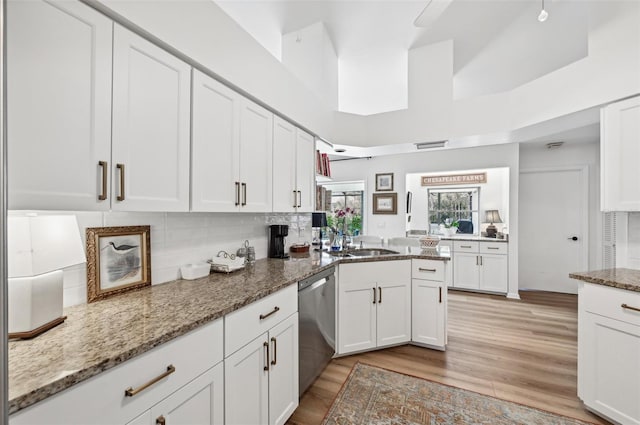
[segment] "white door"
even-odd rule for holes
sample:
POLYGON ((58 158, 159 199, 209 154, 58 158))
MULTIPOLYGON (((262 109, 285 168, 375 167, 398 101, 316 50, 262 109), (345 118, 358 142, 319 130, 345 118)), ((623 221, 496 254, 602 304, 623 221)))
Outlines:
POLYGON ((425 280, 413 279, 412 284, 412 341, 423 344, 440 347, 444 347, 445 343, 444 339, 445 329, 444 321, 445 319, 445 307, 446 288, 443 288, 443 282, 438 282, 425 280))
POLYGON ((278 117, 274 117, 273 130, 273 211, 278 212, 292 212, 296 210, 298 203, 298 194, 296 186, 296 128, 289 123, 278 117))
POLYGON ((226 358, 224 362, 225 374, 224 396, 225 400, 225 424, 232 425, 267 424, 269 419, 269 384, 268 380, 269 366, 267 359, 267 351, 269 350, 268 335, 265 333, 240 349, 232 355, 226 358))
POLYGON ((376 326, 377 284, 370 278, 373 276, 366 276, 376 267, 366 268, 369 266, 373 266, 377 263, 368 263, 364 264, 345 264, 340 266, 338 297, 338 353, 343 354, 368 349, 376 347, 376 326))
POLYGON ((377 305, 377 332, 376 343, 378 347, 411 341, 411 260, 380 263, 385 266, 378 272, 377 305))
POLYGON ((299 197, 298 202, 298 212, 311 212, 315 210, 315 198, 316 194, 315 175, 315 142, 314 137, 299 129, 297 131, 296 158, 296 169, 297 167, 296 178, 297 188, 299 197))
POLYGON ((191 203, 193 211, 231 212, 238 210, 240 202, 239 159, 239 131, 240 95, 199 71, 193 70, 192 144, 191 203))
POLYGON ((151 416, 156 424, 165 425, 224 425, 224 396, 223 392, 224 386, 224 366, 221 362, 169 396, 151 409, 151 416))
POLYGON ((273 129, 273 114, 255 103, 243 98, 241 103, 240 146, 241 205, 241 211, 250 212, 272 212, 272 151, 273 129))
POLYGON ((190 90, 190 66, 144 39, 116 24, 114 29, 113 84, 112 197, 112 209, 131 211, 189 211, 190 90))
POLYGON ((587 175, 587 169, 578 168, 574 169, 521 171, 519 190, 519 288, 566 293, 577 293, 577 281, 568 277, 571 272, 588 270, 588 260, 587 255, 588 243, 587 239, 588 207, 585 183, 587 175))
POLYGON ((284 425, 298 405, 299 392, 298 333, 298 315, 297 313, 272 328, 269 332, 269 341, 271 345, 270 354, 269 389, 269 425, 284 425))
POLYGON ((109 210, 108 170, 111 152, 111 103, 112 21, 91 8, 76 1, 55 2, 33 1, 7 1, 7 69, 8 167, 8 208, 16 209, 109 210), (103 178, 106 186, 103 193, 103 178))
POLYGON ((508 289, 508 255, 488 254, 480 254, 480 268, 479 289, 492 292, 507 293, 508 289))
POLYGON ((453 287, 457 288, 472 289, 479 289, 479 253, 454 253, 453 266, 454 264, 453 279, 454 282, 453 287))

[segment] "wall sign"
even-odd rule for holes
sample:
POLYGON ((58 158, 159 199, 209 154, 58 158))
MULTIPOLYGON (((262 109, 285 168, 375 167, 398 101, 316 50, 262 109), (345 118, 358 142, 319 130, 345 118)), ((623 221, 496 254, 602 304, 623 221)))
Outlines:
POLYGON ((487 183, 487 176, 485 171, 481 173, 450 175, 430 176, 421 176, 421 186, 438 186, 447 185, 470 184, 487 183))

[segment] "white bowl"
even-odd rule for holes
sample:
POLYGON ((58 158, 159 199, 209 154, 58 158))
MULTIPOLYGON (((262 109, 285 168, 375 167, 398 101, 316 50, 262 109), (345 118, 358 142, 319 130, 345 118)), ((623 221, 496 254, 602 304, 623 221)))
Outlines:
POLYGON ((196 263, 192 264, 188 264, 184 266, 181 266, 181 272, 182 278, 188 280, 192 280, 207 276, 210 271, 211 265, 207 263, 196 263))
POLYGON ((435 248, 439 244, 440 240, 439 238, 434 237, 430 236, 432 237, 424 237, 420 239, 421 247, 421 248, 425 249, 430 248, 435 248))

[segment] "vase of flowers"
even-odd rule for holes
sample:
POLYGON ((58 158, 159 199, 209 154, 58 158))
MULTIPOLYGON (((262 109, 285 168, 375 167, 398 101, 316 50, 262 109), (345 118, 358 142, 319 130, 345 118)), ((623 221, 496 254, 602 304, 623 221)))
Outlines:
POLYGON ((337 230, 342 232, 342 234, 346 235, 349 233, 349 229, 350 219, 354 216, 355 212, 352 208, 347 207, 343 209, 336 209, 334 212, 335 219, 337 230))

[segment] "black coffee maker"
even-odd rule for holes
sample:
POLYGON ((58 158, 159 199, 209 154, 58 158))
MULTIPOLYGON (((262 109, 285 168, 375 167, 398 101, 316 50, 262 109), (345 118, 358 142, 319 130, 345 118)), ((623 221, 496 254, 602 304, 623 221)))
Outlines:
POLYGON ((270 258, 288 258, 289 256, 285 251, 285 239, 288 234, 288 225, 269 225, 269 250, 268 254, 270 258))

